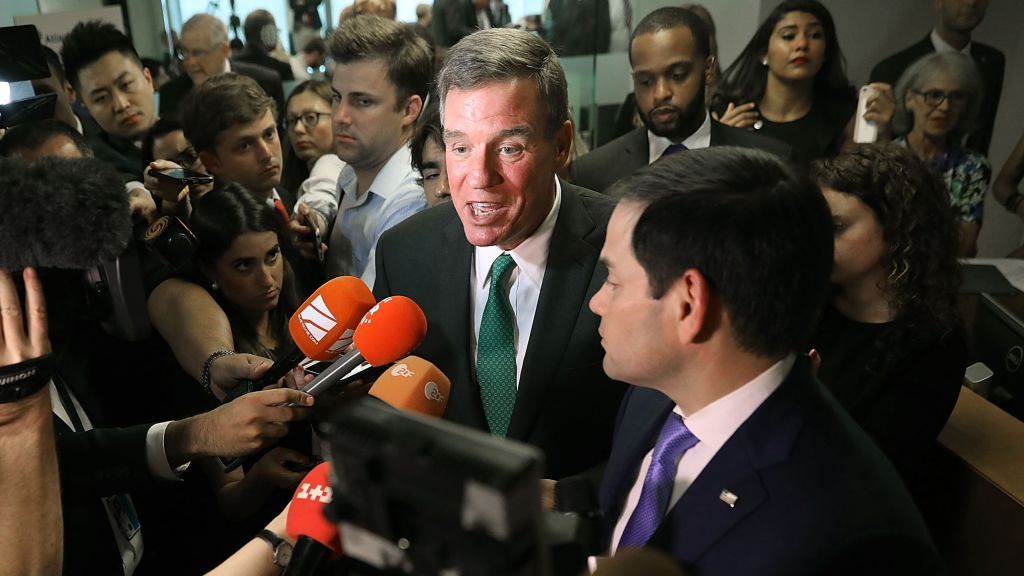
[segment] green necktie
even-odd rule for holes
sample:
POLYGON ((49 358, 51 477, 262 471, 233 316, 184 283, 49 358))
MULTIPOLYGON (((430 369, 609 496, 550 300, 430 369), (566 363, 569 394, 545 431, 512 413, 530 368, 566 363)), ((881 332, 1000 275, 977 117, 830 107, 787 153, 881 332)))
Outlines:
POLYGON ((505 284, 508 276, 516 265, 509 253, 503 253, 492 263, 490 288, 480 327, 477 349, 477 375, 487 421, 492 434, 502 437, 506 436, 515 402, 517 389, 516 380, 515 323, 505 284))

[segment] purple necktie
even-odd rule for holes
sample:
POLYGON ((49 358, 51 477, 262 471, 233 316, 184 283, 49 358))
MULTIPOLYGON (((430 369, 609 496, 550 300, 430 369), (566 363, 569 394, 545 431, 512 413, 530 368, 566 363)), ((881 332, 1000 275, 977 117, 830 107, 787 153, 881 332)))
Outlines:
POLYGON ((651 463, 646 475, 638 503, 626 525, 618 544, 618 549, 643 546, 653 534, 665 516, 672 491, 678 463, 683 454, 697 443, 698 439, 687 428, 678 414, 672 411, 665 422, 653 451, 651 463))

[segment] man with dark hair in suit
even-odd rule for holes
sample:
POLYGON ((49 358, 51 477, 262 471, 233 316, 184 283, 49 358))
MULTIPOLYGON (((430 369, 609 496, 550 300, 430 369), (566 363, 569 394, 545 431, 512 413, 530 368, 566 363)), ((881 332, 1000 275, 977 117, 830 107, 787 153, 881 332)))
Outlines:
POLYGON ((503 27, 476 32, 451 50, 438 78, 451 201, 419 213, 385 233, 377 244, 375 293, 377 299, 405 294, 422 306, 430 326, 417 354, 435 363, 451 379, 452 389, 444 418, 497 435, 529 443, 544 451, 548 477, 558 479, 587 470, 607 458, 612 422, 624 387, 606 377, 600 367, 601 352, 595 316, 586 309, 586 301, 603 279, 604 269, 596 262, 612 203, 607 198, 559 180, 555 174, 568 155, 572 136, 565 76, 557 57, 543 40, 527 32, 503 27))
POLYGON ((679 7, 667 7, 653 11, 641 21, 633 32, 629 53, 636 97, 636 106, 644 125, 575 160, 571 166, 571 178, 573 182, 593 190, 606 191, 613 183, 662 157, 682 150, 724 145, 760 148, 789 158, 789 150, 786 145, 773 139, 722 124, 711 119, 705 103, 705 87, 714 71, 715 62, 710 50, 708 34, 704 24, 695 13, 679 7))
POLYGON ((211 14, 201 13, 191 17, 182 26, 180 51, 181 67, 185 73, 162 87, 160 91, 160 115, 167 117, 176 116, 181 103, 194 86, 200 85, 213 76, 232 71, 254 79, 275 102, 278 114, 284 110, 284 95, 280 77, 277 72, 263 67, 229 59, 231 52, 227 29, 223 22, 211 14))
POLYGON ((883 82, 896 85, 900 77, 909 66, 922 57, 935 52, 960 52, 972 58, 981 76, 983 85, 982 104, 976 124, 966 137, 964 146, 987 155, 994 128, 996 115, 1001 96, 1005 64, 1005 57, 1002 52, 991 46, 972 40, 972 32, 981 23, 987 8, 988 0, 933 0, 937 18, 937 22, 930 34, 918 42, 878 63, 871 71, 870 82, 883 82))
POLYGON ((278 39, 278 30, 275 19, 269 11, 262 9, 257 9, 248 14, 244 22, 243 28, 246 40, 245 47, 235 60, 260 66, 277 72, 282 81, 290 81, 295 79, 290 64, 273 58, 269 53, 275 49, 278 39))
POLYGON ((625 194, 611 217, 601 259, 608 266, 608 279, 591 301, 590 308, 599 316, 606 374, 632 384, 621 404, 612 452, 600 488, 603 545, 611 552, 648 545, 665 551, 694 573, 706 576, 745 574, 936 574, 940 562, 925 525, 893 467, 875 445, 813 376, 801 352, 826 295, 833 256, 832 224, 829 209, 817 188, 772 154, 722 146, 672 156, 615 185, 625 194))

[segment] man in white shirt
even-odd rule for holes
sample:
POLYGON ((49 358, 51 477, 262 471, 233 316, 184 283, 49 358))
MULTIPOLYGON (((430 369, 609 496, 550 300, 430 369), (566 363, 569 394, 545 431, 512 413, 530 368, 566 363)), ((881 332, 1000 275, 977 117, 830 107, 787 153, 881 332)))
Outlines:
MULTIPOLYGON (((412 164, 408 145, 432 79, 432 62, 429 46, 407 26, 376 16, 365 15, 344 22, 330 37, 329 46, 335 68, 332 82, 335 153, 346 165, 339 176, 340 204, 330 232, 325 267, 327 278, 344 275, 361 277, 372 288, 374 277, 373 257, 377 241, 383 232, 426 207, 426 200, 412 164)), ((319 230, 326 230, 326 223, 318 219, 319 230)))
POLYGON ((811 375, 806 359, 798 355, 824 302, 832 260, 831 216, 817 189, 772 155, 723 146, 673 156, 619 184, 625 196, 612 214, 601 258, 608 268, 608 279, 589 305, 599 317, 607 375, 633 384, 622 402, 613 448, 600 490, 604 545, 609 552, 651 545, 671 554, 688 569, 703 575, 764 574, 930 574, 939 560, 923 522, 890 463, 811 375), (886 563, 879 564, 877 549, 886 550, 886 563))
POLYGON ((557 179, 555 173, 568 156, 572 133, 565 76, 556 56, 544 41, 522 30, 495 28, 474 33, 452 49, 438 78, 451 201, 417 215, 384 234, 377 246, 375 295, 378 299, 397 294, 409 296, 422 307, 431 325, 417 354, 435 363, 451 380, 452 390, 444 418, 501 436, 533 444, 545 452, 548 478, 558 479, 587 470, 607 457, 612 422, 623 387, 604 376, 595 316, 586 309, 586 302, 604 276, 597 259, 611 205, 610 200, 557 179))

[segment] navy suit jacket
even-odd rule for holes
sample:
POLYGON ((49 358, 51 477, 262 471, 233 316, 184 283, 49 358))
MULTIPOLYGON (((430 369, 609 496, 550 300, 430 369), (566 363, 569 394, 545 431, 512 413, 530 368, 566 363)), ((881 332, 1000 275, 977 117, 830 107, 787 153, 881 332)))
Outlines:
MULTIPOLYGON (((976 41, 972 41, 970 52, 982 79, 982 103, 974 128, 968 135, 966 142, 967 147, 987 155, 992 136, 1004 78, 1005 56, 998 49, 976 41)), ((903 72, 918 59, 936 52, 929 33, 924 39, 889 57, 877 64, 870 73, 870 82, 886 82, 895 86, 903 72)))
MULTIPOLYGON (((893 468, 865 434, 808 371, 805 363, 799 361, 785 381, 731 436, 670 511, 647 545, 669 552, 696 576, 754 574, 758 576, 820 574, 935 574, 941 570, 937 555, 921 517, 893 468), (738 496, 733 508, 720 498, 724 489, 738 496)), ((620 410, 612 453, 602 482, 600 496, 605 550, 644 455, 653 447, 665 419, 675 404, 659 391, 634 387, 627 392, 620 410)))
MULTIPOLYGON (((577 185, 594 190, 605 192, 616 182, 649 165, 649 149, 648 132, 646 127, 639 127, 574 160, 570 168, 572 181, 577 185)), ((778 140, 749 131, 728 126, 712 120, 711 125, 711 146, 737 146, 760 149, 777 155, 788 160, 791 156, 791 151, 788 145, 778 140)))
MULTIPOLYGON (((606 269, 597 262, 608 220, 615 204, 606 197, 562 182, 561 206, 550 243, 546 270, 507 437, 534 445, 545 452, 547 477, 557 479, 580 473, 607 459, 615 416, 625 386, 608 378, 602 369, 603 353, 597 329, 599 320, 589 309, 589 300, 606 278, 606 269)), ((444 418, 486 432, 488 428, 471 356, 472 323, 469 287, 474 248, 465 238, 463 226, 452 203, 444 203, 409 218, 382 235, 377 248, 374 293, 378 300, 391 295, 409 296, 421 306, 429 323, 426 338, 414 353, 434 363, 451 379, 451 391, 444 418)))

